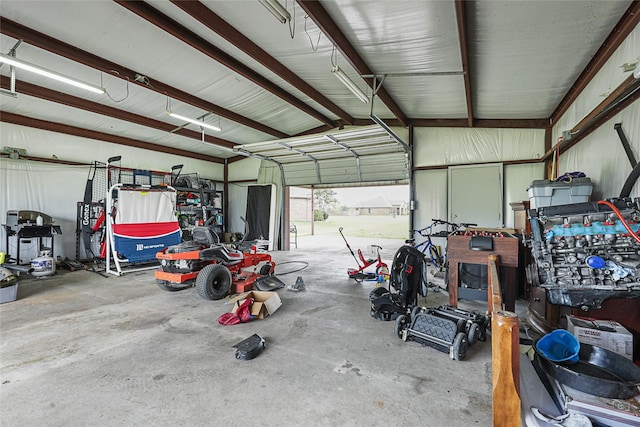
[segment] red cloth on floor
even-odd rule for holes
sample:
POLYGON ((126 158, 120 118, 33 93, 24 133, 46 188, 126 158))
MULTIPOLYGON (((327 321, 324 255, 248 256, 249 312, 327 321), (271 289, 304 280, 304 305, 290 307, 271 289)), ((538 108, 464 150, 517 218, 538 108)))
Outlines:
POLYGON ((231 325, 235 324, 248 322, 251 318, 251 314, 250 309, 254 299, 248 298, 239 305, 239 306, 235 313, 225 313, 218 317, 218 322, 223 325, 231 325))

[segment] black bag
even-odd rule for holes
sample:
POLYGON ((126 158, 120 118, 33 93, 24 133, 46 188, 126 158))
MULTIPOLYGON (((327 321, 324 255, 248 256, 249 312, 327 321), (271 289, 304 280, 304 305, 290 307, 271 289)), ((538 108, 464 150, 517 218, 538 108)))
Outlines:
POLYGON ((410 245, 404 245, 395 253, 390 273, 390 289, 392 287, 398 291, 403 307, 416 306, 418 294, 426 298, 428 292, 426 276, 426 268, 424 254, 410 245))
POLYGON ((262 351, 265 347, 265 341, 259 334, 255 334, 232 346, 237 349, 235 355, 236 359, 245 360, 250 360, 258 356, 262 351))

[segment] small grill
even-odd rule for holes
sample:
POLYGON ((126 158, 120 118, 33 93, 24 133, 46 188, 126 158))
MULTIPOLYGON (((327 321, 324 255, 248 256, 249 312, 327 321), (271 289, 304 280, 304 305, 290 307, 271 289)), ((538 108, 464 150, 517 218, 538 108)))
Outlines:
MULTIPOLYGON (((19 265, 20 263, 20 255, 21 243, 23 239, 38 239, 38 250, 50 249, 53 255, 53 235, 63 233, 59 225, 53 225, 54 221, 52 217, 41 212, 29 210, 9 210, 6 214, 6 222, 3 226, 5 230, 6 238, 5 244, 7 252, 10 256, 9 251, 9 243, 11 238, 15 236, 16 240, 16 254, 14 258, 19 265), (50 247, 44 248, 42 238, 50 238, 50 247)), ((23 263, 31 262, 29 260, 23 263)))

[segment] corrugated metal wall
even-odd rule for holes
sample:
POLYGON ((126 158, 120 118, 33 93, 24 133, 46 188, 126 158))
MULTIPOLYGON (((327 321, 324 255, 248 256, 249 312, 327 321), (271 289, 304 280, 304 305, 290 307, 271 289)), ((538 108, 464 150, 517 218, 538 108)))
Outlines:
MULTIPOLYGON (((640 102, 634 103, 565 153, 560 156, 558 172, 582 171, 590 177, 594 184, 592 199, 605 198, 618 196, 632 168, 623 148, 617 133, 614 128, 614 123, 620 123, 634 153, 637 161, 640 159, 640 102)), ((571 129, 596 107, 621 83, 629 76, 630 72, 623 72, 622 64, 640 61, 640 26, 636 28, 611 57, 592 81, 553 128, 553 136, 560 137, 563 131, 571 129)), ((640 188, 636 185, 631 193, 632 198, 640 196, 640 188)))
MULTIPOLYGON (((488 163, 537 159, 544 155, 544 130, 518 129, 476 129, 454 128, 416 128, 414 134, 414 167, 421 167, 488 163)), ((416 229, 428 226, 432 218, 448 219, 447 201, 447 169, 415 171, 416 204, 414 215, 414 225, 416 229)), ((513 217, 509 203, 528 199, 526 190, 531 180, 543 178, 544 168, 541 164, 527 164, 505 165, 504 170, 505 177, 503 209, 506 227, 513 226, 513 217)))

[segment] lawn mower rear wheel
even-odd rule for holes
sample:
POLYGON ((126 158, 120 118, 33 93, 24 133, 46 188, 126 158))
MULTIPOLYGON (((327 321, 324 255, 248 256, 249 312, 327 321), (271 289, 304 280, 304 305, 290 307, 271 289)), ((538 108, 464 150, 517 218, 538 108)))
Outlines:
POLYGON ((198 274, 196 278, 196 289, 201 298, 208 300, 218 300, 227 296, 231 288, 232 282, 232 277, 228 268, 220 264, 209 264, 202 269, 198 274))

